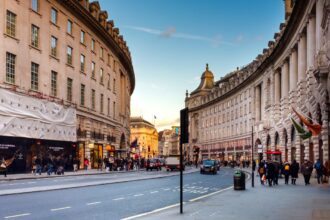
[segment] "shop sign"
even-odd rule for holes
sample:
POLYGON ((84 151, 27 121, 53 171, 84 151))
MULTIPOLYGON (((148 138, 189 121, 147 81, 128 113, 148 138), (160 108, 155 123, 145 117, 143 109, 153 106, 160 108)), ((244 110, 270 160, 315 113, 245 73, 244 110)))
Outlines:
POLYGON ((49 147, 50 150, 56 151, 60 151, 64 149, 63 147, 49 147))
POLYGON ((263 145, 259 144, 258 147, 258 153, 263 153, 263 145))
POLYGON ((16 148, 16 146, 11 144, 0 144, 0 149, 7 149, 12 148, 16 148))

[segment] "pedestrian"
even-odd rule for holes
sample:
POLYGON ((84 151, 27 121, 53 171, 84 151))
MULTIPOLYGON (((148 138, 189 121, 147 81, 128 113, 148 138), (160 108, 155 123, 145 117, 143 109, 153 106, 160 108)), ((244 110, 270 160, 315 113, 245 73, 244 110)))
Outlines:
POLYGON ((297 161, 295 160, 294 159, 290 167, 291 183, 292 185, 296 185, 296 180, 298 177, 298 173, 300 168, 299 163, 295 162, 297 161))
POLYGON ((270 160, 268 160, 266 171, 266 176, 268 181, 269 187, 272 187, 274 179, 275 173, 275 167, 272 161, 270 160))
POLYGON ((290 163, 287 161, 286 160, 283 167, 283 171, 282 172, 284 176, 285 180, 285 184, 288 185, 290 173, 290 163))
POLYGON ((305 159, 304 162, 301 167, 301 173, 302 173, 304 177, 305 185, 309 185, 310 183, 310 178, 313 170, 313 166, 310 161, 309 161, 305 159))
POLYGON ((327 183, 329 182, 330 170, 330 164, 328 160, 326 160, 324 164, 324 172, 323 183, 327 183))
POLYGON ((75 157, 73 161, 73 171, 76 172, 78 171, 79 163, 79 161, 77 157, 75 157))
POLYGON ((274 168, 274 185, 278 185, 278 180, 280 172, 280 166, 279 162, 275 161, 273 162, 274 168))
POLYGON ((265 163, 261 162, 260 161, 258 171, 260 178, 260 182, 263 186, 264 185, 263 176, 265 175, 265 171, 264 164, 265 163))
POLYGON ((35 174, 37 174, 41 175, 42 169, 42 163, 41 159, 37 156, 36 161, 35 159, 36 169, 35 174))
POLYGON ((84 169, 87 170, 89 165, 89 161, 86 157, 84 160, 84 169))
POLYGON ((4 158, 3 158, 0 166, 0 170, 4 175, 4 177, 7 177, 7 164, 4 158))
POLYGON ((314 167, 316 171, 318 184, 321 184, 323 179, 323 170, 324 172, 323 166, 320 160, 321 159, 318 159, 314 166, 314 167))
POLYGON ((53 171, 53 167, 54 167, 53 163, 51 159, 49 159, 47 165, 47 175, 51 175, 51 174, 53 171))
POLYGON ((102 171, 102 164, 103 162, 101 157, 99 157, 98 160, 98 170, 101 171, 102 171))

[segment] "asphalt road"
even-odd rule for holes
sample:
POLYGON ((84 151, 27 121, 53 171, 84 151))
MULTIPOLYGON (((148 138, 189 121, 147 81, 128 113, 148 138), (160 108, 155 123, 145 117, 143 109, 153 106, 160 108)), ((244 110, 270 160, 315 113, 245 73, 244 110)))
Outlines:
MULTIPOLYGON (((97 219, 120 219, 175 204, 179 202, 179 176, 172 176, 163 178, 135 181, 120 183, 60 190, 4 196, 0 196, 0 218, 5 219, 57 219, 84 219, 88 220, 97 219)), ((228 187, 232 184, 232 178, 233 170, 229 168, 224 168, 216 175, 202 175, 198 173, 184 174, 184 202, 228 187)), ((154 172, 150 173, 146 175, 153 175, 154 172)))

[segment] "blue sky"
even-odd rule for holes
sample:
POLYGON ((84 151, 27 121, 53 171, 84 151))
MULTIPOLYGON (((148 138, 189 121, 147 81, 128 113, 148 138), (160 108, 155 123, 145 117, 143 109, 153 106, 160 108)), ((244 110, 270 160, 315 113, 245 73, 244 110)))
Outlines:
POLYGON ((209 62, 209 68, 214 74, 216 80, 227 73, 250 62, 267 47, 268 41, 273 39, 274 33, 278 32, 280 23, 284 21, 284 0, 153 0, 99 0, 102 9, 108 11, 109 19, 114 20, 115 26, 119 28, 131 51, 136 79, 136 86, 131 101, 131 116, 142 116, 147 120, 153 123, 154 114, 157 118, 155 122, 159 130, 178 123, 180 109, 184 108, 184 101, 186 88, 190 92, 197 88, 201 75, 205 69, 205 64, 209 62))

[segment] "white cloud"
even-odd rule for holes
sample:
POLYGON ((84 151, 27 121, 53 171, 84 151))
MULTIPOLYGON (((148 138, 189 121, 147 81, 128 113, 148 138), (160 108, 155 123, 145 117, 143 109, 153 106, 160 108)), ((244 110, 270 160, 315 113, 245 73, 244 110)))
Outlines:
POLYGON ((159 34, 162 36, 168 38, 173 36, 176 32, 176 28, 174 27, 170 27, 168 28, 164 31, 161 33, 159 34))
POLYGON ((221 40, 221 36, 212 37, 208 37, 184 33, 180 33, 176 32, 176 28, 174 27, 170 27, 165 30, 152 29, 150 28, 135 26, 123 26, 126 28, 154 35, 156 35, 167 38, 176 38, 190 40, 202 41, 211 43, 214 47, 218 47, 219 45, 223 45, 236 46, 236 44, 231 42, 221 40))
POLYGON ((235 40, 237 43, 241 43, 244 39, 244 36, 241 34, 237 36, 235 40))

